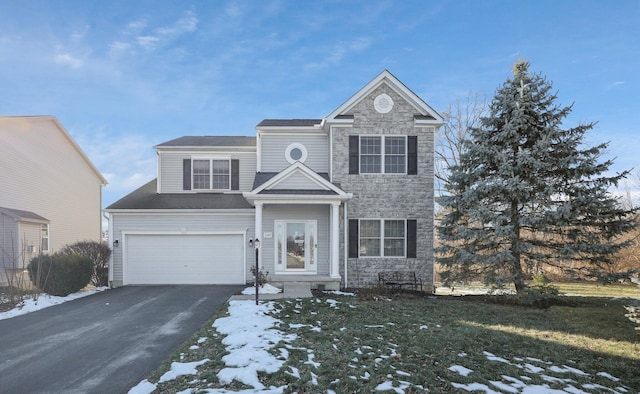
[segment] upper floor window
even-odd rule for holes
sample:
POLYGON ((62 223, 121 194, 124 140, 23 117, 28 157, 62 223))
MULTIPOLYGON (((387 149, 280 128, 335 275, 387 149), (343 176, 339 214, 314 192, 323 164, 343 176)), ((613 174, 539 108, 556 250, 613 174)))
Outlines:
POLYGON ((193 171, 192 175, 193 179, 193 190, 230 190, 230 160, 226 159, 194 159, 192 167, 193 171))
POLYGON ((406 136, 360 136, 360 173, 371 173, 404 174, 406 166, 406 136))
POLYGON ((349 174, 417 174, 417 136, 359 136, 355 135, 350 137, 349 144, 349 174))
POLYGON ((239 190, 240 184, 240 167, 238 159, 218 158, 183 158, 183 190, 207 191, 208 190, 222 191, 229 190, 239 190))
POLYGON ((49 250, 49 225, 47 224, 41 224, 41 252, 48 252, 49 250))

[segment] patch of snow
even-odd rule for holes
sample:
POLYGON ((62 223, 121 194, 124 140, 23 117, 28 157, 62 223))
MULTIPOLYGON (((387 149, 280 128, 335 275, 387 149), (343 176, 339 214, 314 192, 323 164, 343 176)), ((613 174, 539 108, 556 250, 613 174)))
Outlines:
POLYGON ((615 382, 621 381, 620 380, 620 379, 606 372, 598 372, 596 375, 604 377, 615 382))
POLYGON ((128 394, 149 394, 153 392, 157 387, 156 384, 154 384, 145 379, 146 380, 143 380, 135 386, 128 391, 128 394))
MULTIPOLYGON (((95 288, 84 290, 64 296, 54 296, 46 294, 42 294, 37 297, 37 301, 29 297, 24 299, 21 305, 8 311, 0 313, 0 320, 7 319, 33 312, 76 299, 95 294, 109 289, 109 287, 99 287, 95 288)), ((110 304, 106 303, 107 307, 110 304)))
POLYGON ((176 379, 177 377, 185 375, 194 375, 198 374, 197 367, 206 363, 210 361, 210 359, 206 359, 194 362, 186 363, 172 362, 170 370, 165 373, 160 377, 159 382, 160 383, 176 379))
POLYGON ((567 366, 568 365, 563 365, 563 367, 561 367, 553 366, 549 368, 550 371, 558 373, 572 373, 578 375, 585 376, 589 376, 589 374, 585 373, 585 372, 575 368, 567 366))
POLYGON ((297 337, 291 333, 287 335, 273 328, 282 322, 268 315, 274 307, 272 302, 256 305, 250 301, 231 301, 228 308, 229 316, 217 319, 213 324, 219 333, 227 335, 222 341, 229 353, 221 358, 227 366, 218 373, 218 377, 223 384, 230 384, 234 379, 257 389, 265 389, 264 385, 259 381, 258 372, 275 373, 281 368, 285 360, 278 359, 270 353, 271 349, 281 342, 290 342, 297 337))
MULTIPOLYGON (((281 293, 282 290, 270 284, 266 283, 261 287, 259 287, 259 294, 276 294, 281 293)), ((242 293, 244 295, 255 295, 255 286, 251 286, 253 287, 248 287, 243 290, 242 293)))
POLYGON ((501 392, 495 391, 489 388, 487 385, 479 383, 462 384, 458 383, 452 382, 452 386, 459 389, 462 389, 469 392, 480 391, 481 391, 488 394, 502 394, 501 392))
POLYGON ((344 296, 356 296, 356 294, 355 293, 338 291, 324 291, 324 293, 329 294, 339 295, 344 296))
POLYGON ((462 376, 467 376, 474 371, 463 366, 455 365, 452 366, 447 369, 454 372, 455 372, 462 376))

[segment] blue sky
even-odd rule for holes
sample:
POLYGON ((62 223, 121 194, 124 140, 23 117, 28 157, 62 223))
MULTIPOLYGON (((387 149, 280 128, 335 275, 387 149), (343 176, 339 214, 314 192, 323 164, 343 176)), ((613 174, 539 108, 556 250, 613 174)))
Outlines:
MULTIPOLYGON (((489 98, 511 73, 511 65, 521 57, 531 62, 531 69, 552 80, 560 105, 576 104, 564 127, 571 127, 580 122, 599 122, 588 138, 591 143, 611 141, 606 158, 616 158, 613 171, 640 167, 640 0, 627 1, 373 1, 105 1, 0 1, 0 115, 55 115, 110 182, 102 194, 105 207, 156 176, 155 145, 183 135, 254 135, 255 127, 264 118, 320 118, 327 115, 383 70, 388 69, 438 112, 474 91, 489 98)), ((626 187, 637 193, 640 183, 637 176, 626 187)))

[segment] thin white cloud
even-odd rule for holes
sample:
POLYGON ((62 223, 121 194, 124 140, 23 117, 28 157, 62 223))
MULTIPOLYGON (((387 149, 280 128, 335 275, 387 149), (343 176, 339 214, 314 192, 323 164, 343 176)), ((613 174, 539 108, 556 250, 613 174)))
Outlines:
POLYGON ((348 41, 340 42, 332 47, 324 57, 320 57, 324 59, 322 62, 316 62, 308 64, 305 68, 314 69, 324 68, 336 65, 342 62, 347 57, 355 53, 358 53, 364 51, 371 46, 372 40, 370 37, 361 37, 348 41))
POLYGON ((139 19, 128 23, 121 33, 121 37, 108 44, 110 55, 119 56, 128 53, 132 53, 141 50, 149 52, 157 50, 167 45, 182 35, 195 32, 198 26, 199 20, 193 11, 186 11, 183 15, 173 23, 166 26, 152 28, 147 18, 139 19))
POLYGON ((56 63, 61 65, 68 66, 74 69, 80 69, 84 64, 83 60, 68 53, 63 53, 61 54, 57 54, 54 59, 56 63))

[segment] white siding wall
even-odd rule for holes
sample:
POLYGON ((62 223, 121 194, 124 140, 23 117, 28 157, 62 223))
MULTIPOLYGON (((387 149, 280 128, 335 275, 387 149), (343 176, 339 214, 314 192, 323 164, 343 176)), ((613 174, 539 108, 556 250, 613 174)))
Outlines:
POLYGON ((3 267, 9 268, 13 266, 14 261, 19 252, 19 248, 18 225, 13 218, 0 213, 0 284, 4 283, 5 280, 3 267))
MULTIPOLYGON (((183 159, 189 159, 193 155, 204 157, 218 155, 228 157, 239 160, 240 191, 251 191, 256 171, 256 152, 224 152, 220 151, 194 152, 177 152, 163 151, 158 154, 160 190, 161 193, 180 193, 184 192, 183 187, 183 159)), ((191 193, 191 190, 186 192, 191 193)))
MULTIPOLYGON (((246 213, 238 214, 197 213, 189 214, 161 214, 157 213, 139 214, 112 214, 113 235, 112 240, 118 240, 120 245, 113 248, 112 257, 113 281, 116 286, 121 285, 123 278, 123 232, 178 232, 182 233, 205 232, 247 232, 246 240, 254 238, 253 229, 255 224, 254 211, 249 209, 246 213)), ((247 261, 250 263, 254 261, 254 250, 247 247, 247 261)), ((253 277, 247 267, 247 281, 251 281, 253 277)))
POLYGON ((308 156, 304 164, 319 173, 329 173, 329 145, 328 136, 324 134, 319 134, 305 135, 302 131, 295 135, 263 134, 260 139, 262 144, 261 159, 262 172, 278 172, 290 166, 285 157, 286 148, 293 143, 301 143, 307 150, 308 156))
MULTIPOLYGON (((329 275, 329 255, 330 251, 329 236, 329 205, 265 205, 263 209, 263 232, 270 232, 275 236, 274 220, 317 220, 317 253, 318 275, 329 275)), ((275 271, 274 259, 275 253, 275 238, 265 239, 262 236, 261 241, 262 264, 265 270, 272 275, 275 271)))
POLYGON ((0 206, 10 208, 34 212, 50 221, 50 251, 58 250, 64 245, 85 240, 101 241, 101 180, 67 138, 65 134, 51 117, 0 117, 0 184, 2 188, 0 195, 0 206))

